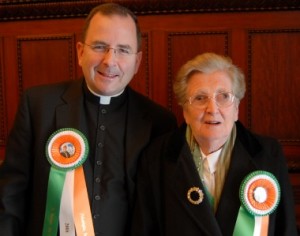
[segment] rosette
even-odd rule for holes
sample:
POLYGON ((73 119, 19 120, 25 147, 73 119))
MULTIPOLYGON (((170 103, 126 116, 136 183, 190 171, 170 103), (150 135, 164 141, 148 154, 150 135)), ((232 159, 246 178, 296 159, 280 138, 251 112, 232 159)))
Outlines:
POLYGON ((240 199, 244 208, 251 214, 255 216, 263 216, 271 214, 277 207, 279 203, 280 197, 280 189, 279 184, 277 180, 274 175, 269 172, 265 171, 256 171, 251 173, 245 178, 240 187, 240 199))
POLYGON ((66 170, 66 171, 75 169, 83 164, 87 157, 89 149, 87 144, 87 140, 85 136, 79 131, 75 129, 69 128, 64 128, 58 130, 49 137, 46 147, 46 155, 50 164, 54 167, 58 169, 66 170))
POLYGON ((91 215, 89 200, 87 190, 84 172, 83 168, 83 164, 87 158, 89 150, 87 139, 80 131, 72 128, 64 128, 56 131, 50 136, 46 144, 46 156, 51 166, 49 174, 48 183, 46 207, 43 230, 43 236, 56 236, 59 227, 59 235, 75 235, 75 227, 77 235, 94 235, 93 221, 91 215))

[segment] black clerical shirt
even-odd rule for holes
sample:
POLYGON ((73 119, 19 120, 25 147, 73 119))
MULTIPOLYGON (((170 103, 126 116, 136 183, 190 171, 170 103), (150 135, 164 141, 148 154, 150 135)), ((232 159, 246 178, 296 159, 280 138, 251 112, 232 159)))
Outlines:
POLYGON ((85 173, 89 196, 94 223, 94 227, 96 235, 111 236, 123 236, 126 228, 128 209, 128 202, 125 179, 124 148, 126 128, 127 110, 127 102, 126 89, 120 96, 111 98, 110 104, 106 105, 99 104, 99 96, 92 95, 85 86, 85 109, 88 127, 89 132, 87 136, 90 148, 89 157, 85 164, 85 173))

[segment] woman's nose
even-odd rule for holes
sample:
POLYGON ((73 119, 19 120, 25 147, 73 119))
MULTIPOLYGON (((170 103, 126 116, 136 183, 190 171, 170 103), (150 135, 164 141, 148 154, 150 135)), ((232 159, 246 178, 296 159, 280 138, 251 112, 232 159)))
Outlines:
POLYGON ((206 107, 206 111, 209 112, 216 112, 219 108, 215 100, 216 99, 210 98, 209 98, 206 105, 207 105, 206 107))

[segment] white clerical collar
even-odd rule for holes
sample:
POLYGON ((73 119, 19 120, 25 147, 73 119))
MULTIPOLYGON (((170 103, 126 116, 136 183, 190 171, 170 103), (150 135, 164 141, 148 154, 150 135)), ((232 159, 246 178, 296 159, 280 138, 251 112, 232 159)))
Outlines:
POLYGON ((120 95, 124 92, 124 89, 119 93, 115 95, 111 96, 108 96, 100 95, 91 90, 87 84, 87 87, 92 94, 98 97, 99 97, 99 104, 105 105, 109 105, 112 97, 116 97, 120 95))
POLYGON ((205 155, 200 149, 201 153, 203 159, 207 158, 208 163, 211 174, 212 172, 213 174, 216 170, 218 160, 218 156, 219 157, 222 150, 222 148, 214 152, 207 155, 205 155))

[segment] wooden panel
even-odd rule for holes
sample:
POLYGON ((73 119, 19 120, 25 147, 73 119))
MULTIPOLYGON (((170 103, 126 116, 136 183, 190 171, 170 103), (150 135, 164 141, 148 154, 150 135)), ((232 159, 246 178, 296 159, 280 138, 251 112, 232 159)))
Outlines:
POLYGON ((192 58, 199 54, 206 52, 213 52, 228 55, 228 49, 229 33, 224 31, 211 31, 207 32, 181 32, 169 33, 168 38, 168 87, 169 89, 168 94, 170 99, 168 105, 178 118, 179 123, 182 123, 183 119, 182 114, 182 109, 177 104, 177 102, 173 95, 172 84, 175 77, 178 71, 182 65, 192 58))
POLYGON ((248 94, 250 97, 248 101, 249 123, 251 129, 259 133, 276 137, 285 144, 294 145, 300 145, 300 125, 295 125, 300 119, 300 108, 299 104, 300 98, 300 82, 299 78, 300 70, 299 63, 292 63, 299 60, 300 50, 300 30, 283 30, 269 31, 253 31, 249 32, 250 55, 249 56, 249 79, 248 94))
POLYGON ((18 67, 19 77, 19 85, 20 93, 26 88, 36 85, 51 83, 74 79, 74 62, 75 58, 74 49, 74 40, 72 35, 65 35, 55 36, 51 35, 49 36, 41 36, 19 37, 17 40, 18 67))
MULTIPOLYGON (((130 0, 116 0, 112 2, 118 2, 129 8, 138 15, 174 14, 175 13, 208 13, 217 12, 217 13, 261 11, 298 10, 300 9, 300 5, 298 0, 263 0, 265 1, 257 0, 246 1, 234 0, 205 0, 197 1, 175 0, 153 0, 149 1, 143 0, 138 0, 134 1, 130 0)), ((67 1, 47 0, 40 1, 34 0, 19 1, 13 0, 2 0, 0 7, 0 21, 43 19, 82 17, 87 15, 90 10, 101 2, 105 2, 106 1, 90 0, 67 1)))
MULTIPOLYGON (((5 106, 5 101, 4 103, 5 97, 4 84, 3 65, 4 56, 3 53, 3 41, 1 37, 0 38, 0 147, 5 145, 6 141, 7 132, 6 125, 6 118, 7 116, 5 106)), ((1 161, 1 157, 0 159, 1 161)))
POLYGON ((130 83, 130 86, 140 92, 146 96, 151 97, 150 90, 150 86, 149 75, 150 71, 149 66, 149 54, 150 56, 149 49, 149 36, 147 33, 143 33, 142 38, 142 61, 138 72, 135 76, 130 83))

